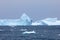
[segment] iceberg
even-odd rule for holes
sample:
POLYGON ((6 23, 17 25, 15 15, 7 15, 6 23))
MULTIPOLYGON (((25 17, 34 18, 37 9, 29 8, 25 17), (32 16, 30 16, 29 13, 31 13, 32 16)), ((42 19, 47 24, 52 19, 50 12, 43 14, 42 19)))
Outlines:
POLYGON ((33 31, 26 31, 21 34, 35 34, 37 32, 33 31))
POLYGON ((19 18, 21 19, 0 19, 0 26, 5 26, 6 25, 11 26, 15 26, 20 25, 20 26, 33 25, 60 25, 60 20, 59 20, 56 18, 48 18, 41 20, 40 20, 33 22, 32 21, 30 17, 25 14, 27 13, 25 13, 19 18))
POLYGON ((28 16, 24 13, 21 17, 20 19, 0 19, 0 25, 6 26, 4 25, 12 26, 21 25, 25 26, 23 25, 31 25, 32 21, 28 16))
POLYGON ((34 22, 33 21, 31 25, 60 25, 60 20, 59 20, 56 18, 48 18, 34 22))
POLYGON ((60 25, 60 20, 59 20, 56 18, 47 18, 43 20, 42 20, 45 24, 50 25, 60 25))

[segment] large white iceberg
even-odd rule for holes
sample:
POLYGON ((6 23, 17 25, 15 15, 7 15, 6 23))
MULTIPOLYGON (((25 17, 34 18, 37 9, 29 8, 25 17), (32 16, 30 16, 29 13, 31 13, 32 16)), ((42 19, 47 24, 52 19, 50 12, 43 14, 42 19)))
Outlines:
POLYGON ((32 22, 30 18, 24 13, 21 17, 20 19, 0 19, 0 25, 4 25, 2 26, 7 25, 12 26, 12 25, 16 26, 14 25, 24 25, 22 26, 27 25, 31 25, 32 22))
POLYGON ((41 20, 40 20, 33 22, 32 21, 29 16, 28 17, 25 13, 19 18, 21 19, 0 19, 0 26, 5 26, 6 25, 10 26, 23 25, 23 26, 30 25, 60 25, 60 20, 59 20, 56 18, 48 18, 41 20))
POLYGON ((42 20, 45 24, 50 25, 60 25, 60 20, 59 20, 56 18, 47 18, 43 20, 42 20))
POLYGON ((60 25, 60 20, 59 20, 56 18, 48 18, 34 22, 33 21, 31 25, 60 25))

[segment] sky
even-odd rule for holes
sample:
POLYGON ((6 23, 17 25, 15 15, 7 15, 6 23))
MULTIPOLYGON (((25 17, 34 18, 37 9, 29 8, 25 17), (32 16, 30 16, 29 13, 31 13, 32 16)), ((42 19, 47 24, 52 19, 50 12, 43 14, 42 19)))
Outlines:
POLYGON ((20 18, 23 13, 25 13, 33 20, 38 20, 46 18, 48 18, 53 17, 51 18, 58 17, 56 18, 60 19, 60 0, 0 0, 0 19, 16 19, 20 18))

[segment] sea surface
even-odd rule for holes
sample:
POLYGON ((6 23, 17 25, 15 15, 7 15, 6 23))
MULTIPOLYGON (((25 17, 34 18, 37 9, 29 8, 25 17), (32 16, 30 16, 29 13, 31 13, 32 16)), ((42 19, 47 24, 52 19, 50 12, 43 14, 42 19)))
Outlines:
POLYGON ((0 26, 0 40, 60 40, 60 26, 58 25, 49 26, 43 25, 45 26, 38 25, 40 26, 0 26), (33 31, 34 31, 34 32, 33 33, 33 31))

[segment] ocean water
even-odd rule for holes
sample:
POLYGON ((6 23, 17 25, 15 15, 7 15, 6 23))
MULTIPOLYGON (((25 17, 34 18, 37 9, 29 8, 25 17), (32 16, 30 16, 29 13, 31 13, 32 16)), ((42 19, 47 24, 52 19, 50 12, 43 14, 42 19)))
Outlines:
POLYGON ((45 26, 0 26, 0 40, 60 40, 60 26, 58 25, 53 26, 49 26, 43 25, 45 26), (27 31, 27 33, 23 34, 23 33, 27 31), (31 32, 34 31, 36 33, 31 32))

